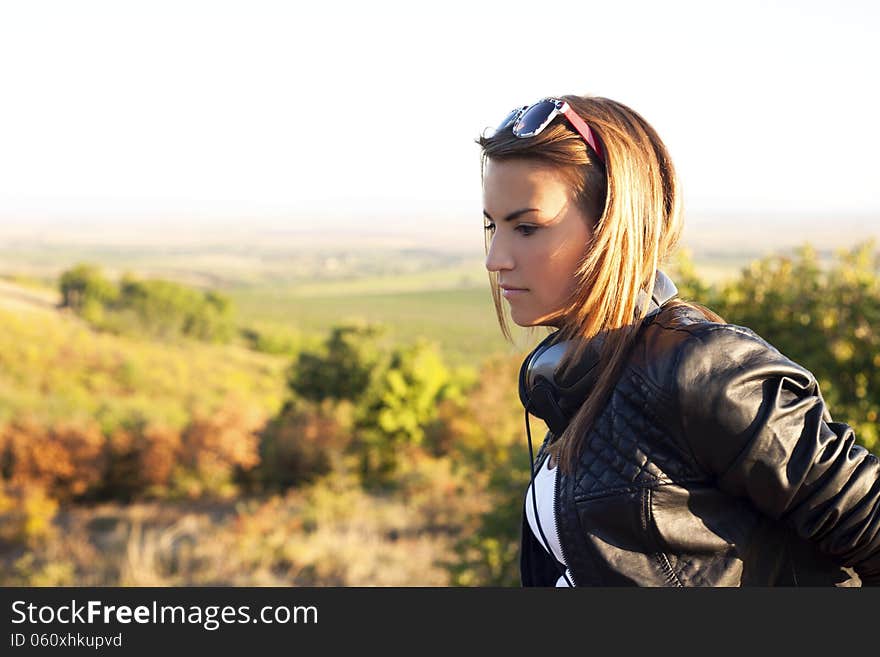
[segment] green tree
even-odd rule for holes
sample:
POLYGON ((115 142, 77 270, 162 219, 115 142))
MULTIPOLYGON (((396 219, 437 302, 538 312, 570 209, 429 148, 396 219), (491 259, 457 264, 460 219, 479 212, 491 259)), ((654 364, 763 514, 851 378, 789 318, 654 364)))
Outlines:
POLYGON ((204 292, 170 281, 156 279, 140 280, 126 274, 121 281, 119 298, 112 308, 121 315, 134 317, 137 327, 148 334, 163 338, 168 338, 182 335, 205 341, 228 342, 234 332, 234 310, 231 300, 219 293, 212 291, 204 292))
POLYGON ((359 406, 355 426, 355 447, 360 450, 363 479, 369 484, 389 484, 396 469, 398 449, 403 446, 421 446, 425 439, 426 430, 437 419, 439 406, 444 400, 460 396, 460 390, 434 344, 420 339, 412 345, 397 348, 392 352, 389 365, 375 377, 359 406))
POLYGON ((358 401, 366 390, 380 363, 381 355, 376 339, 386 331, 381 325, 345 325, 333 327, 322 349, 318 352, 302 351, 288 371, 288 385, 295 395, 310 401, 321 402, 326 399, 358 401))
POLYGON ((140 332, 163 338, 183 335, 205 341, 228 342, 234 333, 234 306, 229 298, 215 291, 203 292, 171 281, 159 280, 139 280, 130 274, 124 274, 118 286, 105 278, 100 269, 92 265, 80 264, 62 274, 59 281, 63 307, 69 307, 97 328, 119 332, 140 332))
POLYGON ((234 307, 232 301, 227 297, 217 292, 209 291, 194 306, 190 307, 184 321, 183 332, 187 336, 210 342, 228 342, 232 337, 234 330, 234 307))
POLYGON ((118 288, 104 276, 100 268, 83 263, 63 272, 59 280, 59 285, 62 296, 62 307, 67 307, 78 313, 90 304, 108 305, 114 302, 118 296, 118 288))

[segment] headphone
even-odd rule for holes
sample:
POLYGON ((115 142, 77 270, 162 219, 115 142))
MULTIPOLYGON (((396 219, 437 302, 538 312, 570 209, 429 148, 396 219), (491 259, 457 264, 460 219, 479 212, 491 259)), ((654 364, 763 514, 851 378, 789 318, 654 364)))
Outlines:
MULTIPOLYGON (((583 358, 564 376, 558 371, 567 350, 572 347, 572 340, 558 341, 558 331, 546 336, 526 358, 521 366, 519 378, 519 394, 521 402, 527 411, 543 419, 554 436, 560 436, 586 397, 595 377, 591 376, 598 362, 604 337, 602 333, 591 339, 583 358)), ((678 290, 670 278, 661 271, 657 269, 654 287, 646 314, 641 320, 642 324, 659 313, 663 305, 678 295, 678 290)), ((646 290, 640 290, 636 307, 641 307, 647 295, 646 290)))

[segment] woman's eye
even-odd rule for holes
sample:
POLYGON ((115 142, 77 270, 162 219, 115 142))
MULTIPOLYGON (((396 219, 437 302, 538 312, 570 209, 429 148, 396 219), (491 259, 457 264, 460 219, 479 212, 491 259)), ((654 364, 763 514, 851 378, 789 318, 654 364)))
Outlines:
POLYGON ((537 227, 528 225, 521 224, 516 227, 516 230, 520 231, 523 236, 528 236, 534 233, 537 229, 537 227))
POLYGON ((495 230, 495 224, 491 223, 487 223, 489 224, 484 224, 484 230, 490 232, 495 230))

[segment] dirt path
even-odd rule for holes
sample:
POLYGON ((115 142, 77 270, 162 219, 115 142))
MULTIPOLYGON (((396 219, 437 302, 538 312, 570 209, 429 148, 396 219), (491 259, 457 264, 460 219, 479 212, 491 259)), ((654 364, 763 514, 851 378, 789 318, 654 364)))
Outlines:
POLYGON ((0 279, 0 308, 16 311, 31 310, 55 312, 60 301, 60 294, 52 291, 31 288, 0 279))

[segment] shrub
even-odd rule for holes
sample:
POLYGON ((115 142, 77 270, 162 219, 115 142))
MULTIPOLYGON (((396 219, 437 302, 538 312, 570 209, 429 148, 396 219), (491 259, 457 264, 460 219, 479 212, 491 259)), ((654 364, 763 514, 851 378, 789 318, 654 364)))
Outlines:
POLYGON ((47 428, 31 418, 23 418, 13 422, 7 426, 0 441, 3 451, 4 474, 11 483, 17 485, 35 485, 43 487, 50 496, 60 501, 68 501, 96 493, 106 464, 105 441, 98 425, 93 421, 67 421, 47 428))
POLYGON ((129 500, 140 497, 163 497, 169 489, 174 471, 179 461, 181 452, 181 434, 172 428, 145 422, 139 422, 115 429, 108 440, 108 466, 104 481, 104 492, 107 497, 129 500))
POLYGON ((183 432, 180 459, 181 470, 177 473, 176 487, 188 496, 193 497, 207 493, 227 496, 235 493, 235 475, 240 470, 248 471, 260 463, 258 448, 258 431, 265 421, 262 413, 255 409, 245 408, 233 399, 229 399, 223 406, 213 412, 195 411, 191 422, 183 432))
POLYGON ((351 439, 352 407, 348 402, 336 403, 330 400, 318 403, 299 400, 289 402, 277 417, 272 420, 260 434, 260 454, 259 481, 265 488, 272 489, 284 488, 314 481, 318 477, 341 465, 340 458, 347 449, 351 439))

